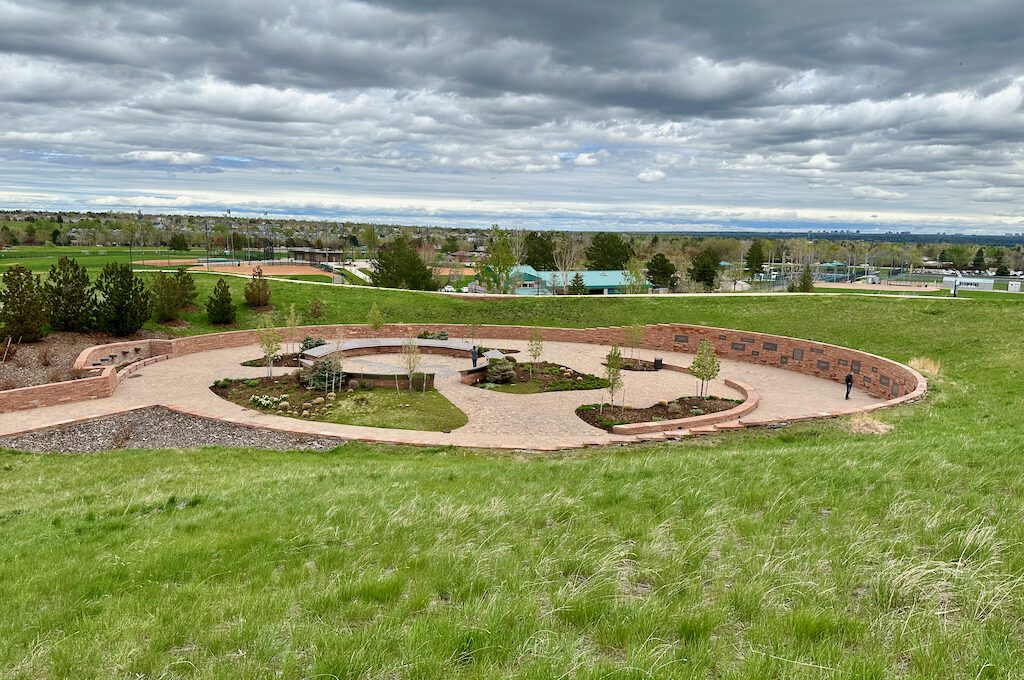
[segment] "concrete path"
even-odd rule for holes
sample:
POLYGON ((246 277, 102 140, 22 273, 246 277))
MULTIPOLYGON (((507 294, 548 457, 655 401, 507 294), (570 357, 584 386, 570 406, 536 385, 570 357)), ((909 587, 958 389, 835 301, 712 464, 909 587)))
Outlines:
MULTIPOLYGON (((241 362, 261 356, 257 346, 249 346, 193 354, 146 366, 124 381, 113 397, 0 415, 0 437, 157 404, 192 414, 234 423, 303 434, 327 435, 366 441, 427 445, 446 445, 486 448, 547 450, 636 441, 638 437, 614 435, 588 425, 574 414, 576 406, 608 399, 604 389, 522 395, 501 393, 461 384, 457 371, 470 367, 469 359, 424 354, 420 370, 436 373, 435 387, 468 416, 468 424, 450 433, 376 428, 308 421, 245 408, 216 396, 209 388, 216 379, 265 376, 266 368, 240 366, 241 362)), ((761 393, 760 406, 744 422, 817 417, 827 413, 851 412, 880 401, 856 389, 851 400, 845 402, 843 385, 793 372, 723 359, 721 374, 709 390, 712 395, 733 398, 741 396, 723 384, 725 377, 744 383, 761 393)), ((625 404, 640 407, 696 393, 696 380, 686 374, 667 370, 656 372, 623 371, 625 404)), ((601 376, 603 359, 609 348, 594 345, 546 342, 542 359, 601 376)), ((345 359, 345 367, 353 371, 400 372, 401 355, 369 355, 345 359)), ((666 363, 688 367, 693 355, 659 352, 666 363)), ((496 347, 524 350, 516 357, 525 360, 525 341, 488 341, 496 347)), ((639 357, 652 360, 656 353, 641 349, 639 357)), ((281 374, 297 369, 274 369, 281 374)))

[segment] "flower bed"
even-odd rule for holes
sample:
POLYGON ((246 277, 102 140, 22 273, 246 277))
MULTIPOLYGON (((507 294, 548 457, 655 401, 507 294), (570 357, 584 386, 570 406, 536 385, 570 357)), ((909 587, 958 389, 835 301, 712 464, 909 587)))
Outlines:
POLYGON ((577 415, 589 424, 610 432, 614 426, 638 423, 660 422, 721 412, 734 408, 743 401, 714 397, 682 397, 672 401, 662 402, 646 408, 636 408, 594 404, 582 405, 576 409, 577 415))
POLYGON ((564 366, 547 362, 527 363, 511 362, 512 370, 510 381, 503 383, 483 382, 477 383, 478 387, 502 392, 520 394, 531 394, 543 392, 602 389, 608 386, 608 380, 591 374, 585 374, 564 366))

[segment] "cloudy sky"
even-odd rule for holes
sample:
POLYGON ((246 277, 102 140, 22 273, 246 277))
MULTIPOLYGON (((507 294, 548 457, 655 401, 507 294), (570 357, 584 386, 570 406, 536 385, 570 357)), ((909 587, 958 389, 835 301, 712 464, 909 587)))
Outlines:
POLYGON ((0 0, 0 207, 308 215, 425 224, 500 224, 584 229, 796 227, 1024 232, 1024 3, 956 0, 523 0, 507 2, 390 0, 381 2, 242 0, 0 0))

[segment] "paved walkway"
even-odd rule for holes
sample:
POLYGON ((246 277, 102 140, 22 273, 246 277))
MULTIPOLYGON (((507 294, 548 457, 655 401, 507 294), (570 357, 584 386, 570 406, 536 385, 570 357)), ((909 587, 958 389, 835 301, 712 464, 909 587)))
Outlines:
MULTIPOLYGON (((162 405, 191 414, 270 429, 390 443, 543 450, 637 441, 636 437, 611 434, 588 425, 574 414, 576 406, 606 400, 604 389, 522 395, 501 393, 461 384, 457 371, 470 367, 470 360, 429 354, 422 357, 421 371, 436 373, 435 387, 469 416, 468 424, 450 433, 376 428, 307 421, 244 408, 215 395, 209 388, 216 379, 265 376, 266 368, 240 366, 241 362, 261 356, 256 345, 192 354, 146 366, 124 381, 112 397, 7 414, 0 418, 0 436, 148 406, 162 405)), ((761 394, 760 406, 744 422, 816 417, 828 412, 851 412, 879 401, 856 389, 850 401, 845 401, 843 385, 785 370, 723 359, 721 374, 709 390, 711 395, 734 398, 741 396, 722 382, 726 377, 747 384, 761 394)), ((687 374, 671 371, 647 372, 623 371, 625 403, 639 407, 696 393, 696 380, 687 374)), ((602 362, 609 348, 594 345, 548 342, 541 360, 562 364, 582 372, 602 374, 602 362)), ((401 372, 400 354, 346 358, 345 367, 353 371, 401 372)), ((693 355, 658 352, 671 365, 689 366, 693 355)), ((524 350, 517 358, 526 358, 524 341, 488 341, 496 347, 524 350)), ((656 352, 640 350, 639 357, 652 360, 656 352)), ((297 369, 274 369, 283 374, 297 369)))

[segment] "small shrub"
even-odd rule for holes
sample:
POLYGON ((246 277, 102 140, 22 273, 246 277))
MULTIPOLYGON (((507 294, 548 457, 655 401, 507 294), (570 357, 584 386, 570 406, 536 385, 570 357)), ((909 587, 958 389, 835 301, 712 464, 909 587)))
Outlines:
POLYGON ((487 368, 487 382, 497 384, 508 384, 513 382, 515 377, 515 372, 513 364, 507 359, 490 359, 487 368))
POLYGON ((116 449, 125 447, 132 438, 134 434, 134 427, 131 425, 125 425, 114 433, 111 438, 111 448, 116 449))
POLYGON ((254 270, 250 280, 245 287, 244 296, 247 303, 250 307, 265 307, 270 304, 271 292, 269 283, 263 274, 262 268, 257 266, 254 270))
POLYGON ((194 306, 198 293, 193 275, 184 267, 179 267, 173 276, 177 295, 177 305, 178 309, 194 306))
POLYGON ((214 386, 220 389, 224 389, 230 387, 233 382, 233 379, 224 378, 226 379, 219 379, 214 382, 214 386))
POLYGON ((38 358, 41 366, 46 367, 51 366, 52 362, 50 354, 48 349, 44 349, 39 353, 38 358))
POLYGON ((322 338, 314 338, 307 335, 303 340, 300 346, 300 350, 304 352, 313 348, 325 345, 327 341, 322 338))
POLYGON ((443 340, 448 340, 449 336, 447 332, 443 331, 425 331, 416 336, 420 339, 443 340))
POLYGON ((244 384, 248 387, 257 387, 260 385, 260 381, 257 379, 249 379, 244 381, 244 384))
POLYGON ((336 360, 323 359, 315 362, 303 375, 303 381, 309 390, 327 392, 333 392, 338 387, 345 384, 345 375, 340 364, 336 360))
POLYGON ((309 300, 307 307, 306 316, 311 320, 320 320, 326 315, 326 307, 322 300, 318 298, 313 298, 309 300))
POLYGON ((282 401, 282 397, 274 397, 267 395, 254 395, 250 397, 250 403, 260 408, 269 409, 278 406, 282 401))
POLYGON ((157 272, 151 283, 150 290, 154 319, 161 323, 177 319, 179 315, 179 295, 176 281, 162 272, 157 272))

